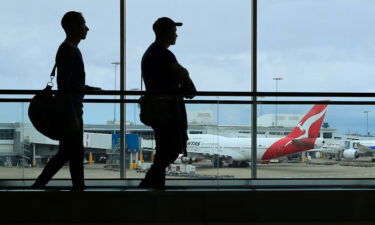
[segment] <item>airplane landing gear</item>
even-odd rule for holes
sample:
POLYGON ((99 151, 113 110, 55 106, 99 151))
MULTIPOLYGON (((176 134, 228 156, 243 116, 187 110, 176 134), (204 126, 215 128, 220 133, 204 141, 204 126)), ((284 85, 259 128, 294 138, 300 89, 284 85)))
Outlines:
POLYGON ((243 162, 240 162, 240 167, 246 168, 249 167, 249 163, 245 161, 241 161, 243 162))
POLYGON ((245 168, 249 167, 249 163, 245 161, 233 161, 232 163, 228 165, 229 167, 234 168, 245 168))
POLYGON ((239 165, 238 161, 234 161, 228 165, 228 167, 235 168, 239 167, 239 165))
POLYGON ((213 161, 213 167, 216 168, 222 168, 224 164, 222 159, 219 159, 221 158, 217 155, 214 155, 214 157, 212 161, 213 161))

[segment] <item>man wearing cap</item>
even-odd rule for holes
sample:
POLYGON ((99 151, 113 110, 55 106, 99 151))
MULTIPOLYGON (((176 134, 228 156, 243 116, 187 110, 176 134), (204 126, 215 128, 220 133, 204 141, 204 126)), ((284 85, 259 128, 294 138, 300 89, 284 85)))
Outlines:
POLYGON ((146 188, 165 189, 165 168, 176 160, 179 154, 183 153, 186 157, 186 143, 188 139, 187 132, 187 124, 186 111, 183 98, 193 98, 196 90, 187 70, 179 64, 174 54, 168 48, 176 43, 177 33, 176 26, 182 26, 181 22, 174 22, 171 18, 163 17, 156 20, 153 25, 153 29, 156 36, 155 41, 151 44, 142 57, 141 69, 147 93, 156 95, 165 94, 161 97, 164 102, 168 102, 161 110, 159 108, 160 118, 163 112, 169 113, 170 117, 159 122, 151 125, 154 131, 156 146, 156 152, 153 164, 138 187, 146 188))

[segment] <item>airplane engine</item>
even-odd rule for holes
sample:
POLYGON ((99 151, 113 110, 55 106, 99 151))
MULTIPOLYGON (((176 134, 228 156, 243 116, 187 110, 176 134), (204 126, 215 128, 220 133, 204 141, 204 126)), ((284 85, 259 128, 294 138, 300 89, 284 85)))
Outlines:
POLYGON ((343 157, 346 159, 355 159, 359 158, 359 154, 357 150, 355 149, 347 149, 343 151, 343 157))

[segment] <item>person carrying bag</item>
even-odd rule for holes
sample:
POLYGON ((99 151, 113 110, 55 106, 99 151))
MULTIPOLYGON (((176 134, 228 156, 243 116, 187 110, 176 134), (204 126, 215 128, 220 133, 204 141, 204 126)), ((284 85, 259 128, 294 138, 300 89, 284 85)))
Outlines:
POLYGON ((152 188, 161 190, 165 189, 165 171, 166 167, 175 161, 180 153, 187 154, 186 149, 188 137, 187 132, 187 119, 185 106, 183 98, 190 99, 194 97, 196 90, 187 70, 179 64, 176 57, 168 48, 176 43, 177 33, 177 26, 182 26, 181 22, 174 22, 171 18, 163 17, 156 20, 152 27, 155 33, 155 41, 150 45, 142 56, 141 69, 142 77, 145 83, 147 94, 141 97, 140 102, 141 113, 140 118, 143 123, 152 127, 156 143, 154 160, 152 165, 139 185, 140 188, 152 188))
POLYGON ((80 49, 78 47, 80 41, 86 39, 87 32, 89 31, 84 18, 80 12, 70 11, 65 14, 61 20, 61 24, 66 34, 66 38, 57 51, 56 58, 58 93, 54 98, 56 105, 56 112, 54 115, 58 120, 58 124, 56 127, 60 130, 59 145, 59 149, 56 155, 51 158, 31 188, 44 188, 56 173, 68 162, 74 190, 82 190, 85 188, 84 177, 84 167, 83 163, 84 159, 85 151, 83 144, 83 100, 86 91, 100 91, 100 88, 92 87, 85 84, 85 78, 86 76, 83 59, 80 49))

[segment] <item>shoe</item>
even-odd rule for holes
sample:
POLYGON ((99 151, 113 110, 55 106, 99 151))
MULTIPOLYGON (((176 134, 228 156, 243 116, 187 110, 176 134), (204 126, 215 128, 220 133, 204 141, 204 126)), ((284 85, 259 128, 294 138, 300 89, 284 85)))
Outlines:
POLYGON ((165 185, 160 183, 159 184, 157 183, 153 183, 143 180, 142 180, 138 186, 140 188, 144 188, 149 189, 147 188, 158 190, 165 190, 165 185))
POLYGON ((71 190, 72 191, 84 191, 86 188, 86 186, 73 186, 71 190))
POLYGON ((31 189, 45 189, 46 188, 46 184, 43 184, 37 181, 32 185, 31 184, 31 189))

